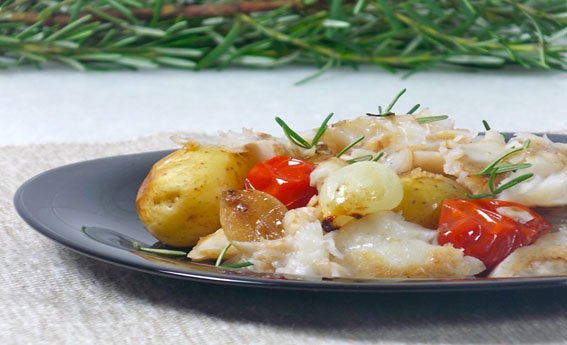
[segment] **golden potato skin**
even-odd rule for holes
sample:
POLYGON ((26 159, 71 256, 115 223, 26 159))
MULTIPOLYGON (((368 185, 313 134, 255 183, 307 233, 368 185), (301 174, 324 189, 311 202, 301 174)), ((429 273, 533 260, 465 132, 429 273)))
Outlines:
POLYGON ((445 199, 461 199, 466 198, 468 190, 455 181, 442 175, 422 171, 421 169, 416 169, 400 178, 405 192, 402 201, 393 211, 402 213, 403 217, 408 221, 433 229, 437 229, 442 204, 445 199))
POLYGON ((186 247, 195 245, 200 237, 213 233, 220 227, 219 212, 221 191, 232 189, 242 189, 244 185, 244 179, 250 167, 248 160, 238 153, 231 153, 218 148, 193 145, 188 145, 182 149, 178 150, 163 158, 154 165, 138 191, 136 205, 139 217, 144 225, 154 237, 168 245, 176 247, 186 247))

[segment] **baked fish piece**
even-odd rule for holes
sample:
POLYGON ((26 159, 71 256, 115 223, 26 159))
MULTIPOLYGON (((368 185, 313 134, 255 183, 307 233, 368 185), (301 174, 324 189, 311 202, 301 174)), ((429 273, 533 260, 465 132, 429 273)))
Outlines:
POLYGON ((559 231, 545 235, 538 240, 532 245, 520 248, 516 250, 503 261, 491 272, 490 277, 519 277, 567 275, 567 226, 562 226, 559 231))

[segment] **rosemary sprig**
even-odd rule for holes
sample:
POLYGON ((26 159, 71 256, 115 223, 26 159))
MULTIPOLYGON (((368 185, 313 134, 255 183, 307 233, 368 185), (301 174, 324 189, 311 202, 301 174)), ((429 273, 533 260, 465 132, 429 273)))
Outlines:
MULTIPOLYGON (((388 116, 392 116, 396 114, 392 111, 392 110, 394 106, 398 101, 401 97, 407 90, 408 89, 404 88, 397 94, 394 97, 390 103, 383 112, 382 106, 378 106, 378 114, 370 113, 366 113, 367 116, 381 117, 388 116)), ((421 105, 417 104, 407 113, 409 114, 413 113, 421 105)))
POLYGON ((529 173, 518 176, 511 180, 497 187, 495 186, 496 176, 503 173, 525 169, 533 166, 529 163, 505 164, 499 164, 505 159, 515 154, 528 148, 530 144, 530 140, 526 140, 522 146, 511 150, 502 154, 489 164, 483 170, 476 174, 479 176, 488 176, 488 181, 489 193, 474 194, 474 195, 469 194, 469 198, 477 199, 491 197, 495 197, 504 191, 517 185, 518 184, 527 180, 534 176, 534 173, 529 173))
MULTIPOLYGON (((495 68, 511 65, 541 69, 567 69, 565 34, 567 4, 564 0, 502 1, 468 0, 457 6, 452 1, 366 1, 293 0, 220 2, 216 0, 198 0, 191 2, 175 0, 107 0, 95 1, 73 0, 51 0, 21 1, 0 1, 0 67, 30 65, 38 66, 51 62, 58 62, 79 70, 135 69, 164 66, 183 69, 220 68, 235 66, 270 68, 291 63, 316 65, 322 72, 340 66, 356 67, 361 64, 372 64, 393 72, 400 68, 417 71, 437 66, 457 65, 466 67, 495 68), (179 56, 166 49, 189 49, 202 51, 200 56, 179 56)), ((385 108, 380 114, 392 111, 385 108)))
POLYGON ((339 158, 345 153, 353 147, 360 142, 365 138, 364 136, 360 136, 360 137, 356 139, 341 150, 336 156, 338 158, 339 158))
POLYGON ((246 261, 238 263, 232 264, 222 264, 223 261, 226 254, 231 246, 230 242, 223 248, 219 254, 215 263, 215 267, 236 268, 242 268, 250 266, 254 265, 253 264, 253 263, 246 261))
POLYGON ((224 259, 224 257, 231 246, 231 244, 229 243, 222 249, 215 263, 215 267, 220 267, 224 259))
POLYGON ((530 140, 526 140, 521 147, 512 149, 509 151, 504 153, 499 156, 493 161, 487 165, 484 169, 477 173, 476 175, 482 176, 485 175, 485 176, 490 175, 497 165, 505 159, 511 156, 528 148, 530 144, 530 140))
POLYGON ((328 123, 334 114, 330 113, 324 120, 316 132, 316 133, 311 142, 309 142, 292 129, 287 124, 284 120, 277 116, 275 119, 277 123, 283 130, 286 136, 292 143, 305 149, 310 149, 316 146, 323 135, 328 128, 328 123))

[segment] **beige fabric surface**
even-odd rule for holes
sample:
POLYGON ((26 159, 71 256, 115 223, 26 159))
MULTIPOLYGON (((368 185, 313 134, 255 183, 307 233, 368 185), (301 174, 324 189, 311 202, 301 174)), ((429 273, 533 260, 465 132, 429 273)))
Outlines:
POLYGON ((160 277, 125 269, 82 256, 36 233, 17 216, 12 205, 12 197, 18 186, 33 175, 50 168, 81 160, 132 152, 139 152, 171 147, 168 134, 134 141, 102 144, 56 144, 0 148, 0 250, 2 261, 0 268, 0 344, 305 344, 465 344, 508 344, 567 343, 567 288, 541 289, 495 292, 376 294, 297 292, 228 287, 160 277))

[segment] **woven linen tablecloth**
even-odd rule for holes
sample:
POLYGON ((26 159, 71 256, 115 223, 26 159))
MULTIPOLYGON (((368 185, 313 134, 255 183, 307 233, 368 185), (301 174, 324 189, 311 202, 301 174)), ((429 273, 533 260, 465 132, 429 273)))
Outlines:
POLYGON ((274 344, 441 344, 510 344, 567 343, 567 288, 488 292, 388 294, 368 294, 285 291, 239 288, 178 280, 137 272, 84 257, 36 233, 18 217, 11 202, 16 188, 27 179, 45 170, 65 164, 100 157, 135 152, 140 152, 172 147, 168 134, 133 141, 98 144, 60 144, 0 147, 0 251, 3 255, 0 270, 0 344, 274 344))

